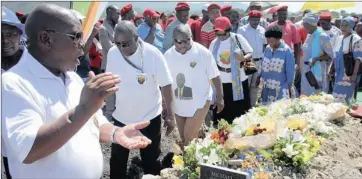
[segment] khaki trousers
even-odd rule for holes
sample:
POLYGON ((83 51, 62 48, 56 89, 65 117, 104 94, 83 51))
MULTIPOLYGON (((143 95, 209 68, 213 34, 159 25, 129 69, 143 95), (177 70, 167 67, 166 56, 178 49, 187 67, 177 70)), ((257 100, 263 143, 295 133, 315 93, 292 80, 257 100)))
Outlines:
POLYGON ((197 109, 193 117, 186 117, 178 116, 176 113, 176 120, 182 143, 185 146, 194 139, 198 137, 199 131, 204 121, 210 107, 210 102, 208 99, 205 104, 203 108, 199 109, 197 109))

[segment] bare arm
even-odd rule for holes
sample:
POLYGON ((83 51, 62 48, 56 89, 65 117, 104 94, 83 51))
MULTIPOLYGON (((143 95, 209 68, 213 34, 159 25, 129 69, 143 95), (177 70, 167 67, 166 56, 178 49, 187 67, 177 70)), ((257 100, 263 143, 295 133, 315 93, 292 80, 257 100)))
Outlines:
POLYGON ((212 81, 215 87, 216 93, 216 98, 219 99, 217 98, 222 98, 223 100, 223 89, 221 81, 219 76, 216 76, 218 77, 212 79, 212 81))
POLYGON ((148 35, 145 40, 147 42, 151 44, 153 44, 155 37, 155 31, 156 27, 152 27, 152 29, 151 27, 148 35))
POLYGON ((84 54, 88 54, 93 42, 93 38, 94 39, 96 35, 91 34, 91 35, 88 39, 85 45, 84 46, 83 50, 84 54))
POLYGON ((168 85, 167 85, 163 87, 161 87, 161 91, 162 95, 164 98, 165 104, 167 111, 167 115, 173 115, 174 113, 173 107, 174 105, 174 100, 172 90, 171 84, 170 84, 168 85))
POLYGON ((300 51, 300 47, 301 43, 300 42, 295 44, 294 45, 294 51, 295 63, 297 64, 301 64, 299 63, 300 59, 300 55, 299 57, 300 51))
POLYGON ((22 163, 30 164, 47 156, 53 153, 63 146, 68 140, 76 134, 79 130, 88 120, 92 115, 84 110, 84 107, 78 106, 74 109, 73 109, 62 116, 57 120, 52 123, 41 126, 38 131, 36 138, 32 147, 28 155, 22 163))
POLYGON ((120 82, 119 77, 115 76, 110 73, 105 73, 98 75, 95 77, 93 72, 90 72, 89 75, 90 79, 87 84, 83 89, 81 95, 79 105, 73 109, 63 115, 58 119, 52 123, 43 125, 39 128, 34 142, 30 151, 24 159, 23 163, 28 164, 32 163, 45 157, 53 153, 63 146, 68 140, 76 134, 79 130, 91 117, 94 114, 100 109, 104 102, 104 98, 112 94, 119 89, 115 85, 120 82))

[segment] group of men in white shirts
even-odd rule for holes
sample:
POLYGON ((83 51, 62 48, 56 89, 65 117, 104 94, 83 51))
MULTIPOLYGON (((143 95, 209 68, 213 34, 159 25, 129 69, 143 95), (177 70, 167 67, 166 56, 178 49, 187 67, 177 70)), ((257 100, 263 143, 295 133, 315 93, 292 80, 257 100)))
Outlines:
MULTIPOLYGON (((78 63, 76 59, 80 54, 69 40, 75 43, 77 33, 81 31, 79 22, 68 10, 54 5, 40 5, 30 15, 26 26, 30 44, 29 51, 25 52, 19 64, 4 74, 2 88, 3 98, 8 104, 3 108, 2 121, 2 133, 8 152, 10 171, 14 178, 101 178, 103 163, 99 141, 112 143, 112 151, 110 163, 111 178, 126 178, 127 164, 130 149, 140 148, 145 173, 157 175, 162 167, 159 162, 162 125, 162 119, 168 135, 177 125, 183 147, 196 137, 213 101, 213 92, 210 80, 215 87, 214 93, 215 97, 214 106, 219 114, 224 108, 224 95, 222 83, 231 83, 230 73, 219 71, 218 66, 229 68, 220 58, 215 59, 212 52, 216 39, 211 44, 209 49, 192 40, 192 33, 188 24, 181 24, 175 27, 172 40, 174 45, 163 54, 158 48, 138 38, 136 26, 131 21, 121 21, 117 24, 110 20, 114 37, 109 39, 110 45, 105 55, 107 60, 105 73, 95 76, 91 74, 86 86, 74 72, 66 71, 78 63), (115 93, 112 104, 115 108, 112 114, 114 124, 109 123, 103 115, 101 108, 105 99, 115 93), (49 29, 34 25, 34 20, 44 16, 45 26, 49 29)), ((250 91, 250 107, 257 105, 257 79, 266 44, 265 30, 260 24, 261 12, 254 11, 249 14, 249 23, 239 28, 237 32, 240 36, 241 45, 246 54, 256 65, 258 72, 243 79, 249 81, 250 91)), ((220 44, 220 49, 229 49, 230 43, 223 40, 220 44)), ((106 12, 111 20, 114 8, 110 7, 106 12)), ((223 28, 231 23, 224 23, 223 28)), ((103 28, 105 35, 107 31, 103 28)))

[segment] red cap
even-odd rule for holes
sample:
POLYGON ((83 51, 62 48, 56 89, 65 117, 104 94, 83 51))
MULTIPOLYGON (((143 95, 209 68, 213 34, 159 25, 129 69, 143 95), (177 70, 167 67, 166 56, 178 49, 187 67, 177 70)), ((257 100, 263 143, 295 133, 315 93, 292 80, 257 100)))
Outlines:
POLYGON ((324 20, 331 20, 332 18, 332 14, 329 12, 321 12, 319 18, 319 19, 324 20))
POLYGON ((141 15, 136 15, 134 19, 135 22, 137 20, 143 18, 143 16, 141 15))
POLYGON ((208 7, 208 11, 212 10, 213 9, 219 9, 220 11, 221 7, 217 4, 210 4, 208 7))
POLYGON ((178 3, 175 8, 176 11, 185 10, 190 10, 190 7, 187 3, 181 2, 182 3, 178 3))
POLYGON ((122 16, 131 10, 132 10, 132 4, 128 4, 124 6, 123 6, 120 13, 121 15, 122 16))
POLYGON ((148 8, 146 9, 145 10, 143 14, 144 17, 149 17, 147 16, 154 18, 156 18, 160 16, 160 15, 156 13, 157 12, 149 8, 148 8))
POLYGON ((101 24, 103 24, 104 19, 103 21, 103 19, 99 19, 98 22, 101 24))
POLYGON ((253 10, 249 12, 248 15, 250 17, 262 17, 262 15, 263 15, 261 11, 257 10, 253 10))
POLYGON ((19 11, 17 11, 16 14, 16 16, 24 16, 24 13, 19 11))
POLYGON ((227 6, 223 6, 220 11, 221 11, 222 14, 226 12, 226 11, 230 11, 232 8, 232 6, 230 5, 225 5, 227 6))
POLYGON ((219 17, 215 19, 214 24, 215 28, 214 31, 223 31, 231 26, 231 24, 230 20, 226 17, 222 17, 224 16, 220 17, 219 17))
POLYGON ((276 10, 277 12, 283 10, 287 10, 288 8, 288 6, 284 5, 279 6, 276 10))

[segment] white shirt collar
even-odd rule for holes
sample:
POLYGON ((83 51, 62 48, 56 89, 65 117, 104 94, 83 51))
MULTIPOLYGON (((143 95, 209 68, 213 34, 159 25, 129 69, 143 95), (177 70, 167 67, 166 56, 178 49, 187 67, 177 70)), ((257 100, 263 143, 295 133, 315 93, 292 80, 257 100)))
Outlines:
MULTIPOLYGON (((40 78, 46 78, 51 79, 51 78, 55 79, 59 79, 61 77, 56 76, 52 73, 40 63, 26 50, 24 50, 23 55, 20 61, 22 61, 25 68, 26 68, 37 77, 40 78)), ((69 77, 69 73, 71 72, 66 72, 65 75, 66 79, 72 79, 69 77)))

